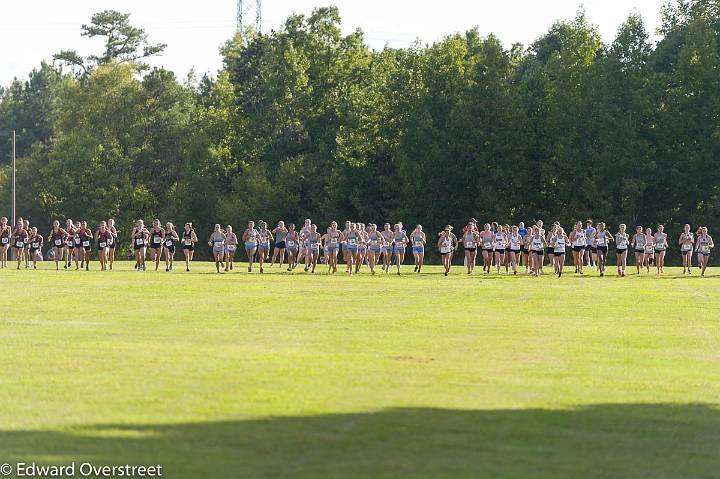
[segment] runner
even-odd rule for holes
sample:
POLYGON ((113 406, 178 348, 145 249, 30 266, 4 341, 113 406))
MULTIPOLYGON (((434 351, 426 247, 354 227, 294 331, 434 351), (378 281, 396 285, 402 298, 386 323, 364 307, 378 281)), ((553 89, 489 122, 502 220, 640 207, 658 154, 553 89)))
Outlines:
POLYGON ((541 229, 537 225, 533 225, 529 234, 529 239, 528 248, 530 252, 531 266, 531 273, 536 277, 540 276, 542 268, 542 260, 547 242, 543 233, 541 233, 541 229))
POLYGON ((193 261, 194 252, 194 247, 198 240, 195 232, 192 226, 192 222, 187 222, 184 226, 182 238, 184 256, 185 258, 186 272, 190 272, 189 265, 193 261))
POLYGON ((426 236, 421 225, 417 224, 415 229, 412 232, 410 237, 412 246, 412 249, 415 267, 413 272, 420 273, 424 262, 425 247, 426 241, 426 236))
POLYGON ((27 243, 29 234, 25 228, 25 224, 22 218, 18 218, 16 225, 12 232, 11 239, 13 246, 15 256, 16 254, 17 264, 17 270, 19 270, 21 265, 25 258, 25 246, 27 243))
POLYGON ((1 263, 0 268, 7 268, 8 252, 11 243, 12 229, 8 223, 8 219, 5 217, 0 218, 0 245, 1 263))
POLYGON ((600 276, 604 276, 606 262, 609 242, 613 240, 612 235, 608 233, 603 222, 599 222, 595 231, 590 239, 595 241, 597 253, 597 261, 598 271, 600 272, 600 276))
POLYGON ((72 261, 75 255, 74 247, 74 237, 76 232, 74 224, 71 219, 66 219, 66 229, 67 234, 65 238, 64 257, 64 269, 71 267, 72 261))
MULTIPOLYGON (((228 272, 233 270, 234 264, 234 256, 238 246, 239 242, 237 235, 233 231, 232 225, 227 225, 225 232, 225 271, 228 272)), ((284 240, 282 246, 283 252, 282 254, 284 258, 284 240)), ((282 266, 282 259, 280 264, 282 266)))
POLYGON ((596 242, 593 236, 597 229, 593 225, 593 220, 589 218, 586 222, 586 230, 585 228, 586 237, 589 241, 588 247, 586 248, 585 252, 586 266, 597 266, 597 248, 596 242))
POLYGON ((643 231, 643 226, 636 226, 636 232, 633 236, 631 241, 634 251, 635 255, 635 259, 637 271, 636 275, 640 275, 640 271, 643 266, 645 262, 645 257, 646 237, 643 231))
POLYGON ((165 235, 165 231, 162 227, 159 219, 154 219, 151 227, 149 230, 150 240, 149 245, 151 262, 155 264, 155 271, 158 271, 163 248, 163 243, 165 235))
POLYGON ((145 227, 143 219, 138 219, 132 231, 131 236, 131 240, 133 245, 135 258, 135 269, 139 271, 146 271, 145 262, 145 256, 146 248, 149 238, 149 231, 145 227))
POLYGON ((108 245, 108 249, 107 260, 109 270, 112 270, 115 258, 116 251, 118 244, 118 232, 116 228, 114 219, 109 218, 106 225, 107 229, 111 235, 108 245))
POLYGON ((220 274, 220 264, 225 254, 225 243, 226 235, 222 231, 220 224, 216 224, 213 232, 209 238, 208 242, 208 246, 212 247, 213 256, 215 263, 217 273, 220 274))
POLYGON ((109 230, 105 221, 101 221, 98 231, 96 233, 95 237, 98 247, 98 254, 101 267, 101 271, 105 271, 109 269, 109 246, 112 239, 112 234, 109 230))
POLYGON ((695 247, 695 239, 689 224, 685 224, 682 232, 679 238, 678 243, 680 247, 683 263, 683 274, 691 275, 692 260, 693 250, 695 247))
POLYGON ((254 221, 249 221, 246 229, 243 234, 242 238, 247 256, 249 265, 248 266, 248 272, 252 272, 252 268, 254 263, 255 253, 257 252, 259 239, 259 234, 255 227, 254 221))
MULTIPOLYGON (((458 239, 452 231, 453 227, 450 225, 446 225, 439 237, 437 245, 442 259, 442 263, 444 267, 444 275, 448 277, 452 263, 452 257, 454 252, 458 247, 458 239)), ((479 239, 479 234, 475 236, 479 239)), ((476 230, 476 226, 472 228, 476 230)))
MULTIPOLYGON (((482 240, 478 231, 476 224, 471 222, 464 228, 463 237, 463 245, 465 253, 465 258, 464 263, 467 269, 467 274, 472 274, 476 265, 477 250, 478 245, 482 244, 482 240)), ((448 236, 447 225, 446 228, 441 234, 445 239, 446 244, 452 237, 455 237, 451 230, 449 231, 451 236, 448 236)), ((447 243, 444 248, 450 255, 451 259, 454 249, 450 248, 449 252, 447 243)), ((446 271, 449 271, 449 266, 446 266, 446 271)))
POLYGON ((651 264, 654 260, 654 255, 655 239, 651 228, 647 228, 645 231, 645 245, 644 264, 646 268, 647 273, 649 273, 651 264))
POLYGON ((285 226, 284 221, 279 221, 277 227, 271 231, 275 238, 273 253, 271 263, 269 267, 272 268, 275 262, 276 258, 280 258, 278 265, 281 269, 284 262, 286 245, 285 240, 288 231, 285 226))
POLYGON ((520 222, 518 225, 518 232, 522 239, 521 246, 520 265, 524 266, 525 270, 525 274, 529 272, 529 252, 527 248, 527 243, 525 240, 528 235, 528 230, 525 226, 524 222, 520 222))
POLYGON ((342 232, 338 230, 338 225, 336 221, 332 221, 327 232, 323 237, 322 240, 324 247, 324 251, 327 257, 328 265, 328 273, 333 274, 337 273, 338 252, 342 241, 342 232))
POLYGON ((493 257, 493 250, 494 234, 491 229, 491 225, 485 222, 483 231, 479 233, 480 239, 481 239, 483 263, 483 272, 489 274, 491 269, 493 257))
POLYGON ((410 242, 405 232, 402 228, 402 223, 395 224, 393 235, 393 245, 394 257, 393 261, 395 262, 397 269, 397 275, 401 275, 401 267, 404 260, 406 244, 410 242))
POLYGON ((261 220, 259 223, 259 229, 258 233, 259 237, 258 243, 259 263, 259 267, 260 273, 264 273, 264 264, 269 260, 270 245, 273 240, 273 236, 266 222, 261 220))
POLYGON ((393 232, 390 223, 384 223, 384 229, 381 233, 383 237, 384 242, 383 251, 383 271, 389 274, 390 265, 394 254, 393 247, 393 232))
POLYGON ((512 228, 508 238, 509 252, 505 254, 508 256, 513 275, 517 275, 517 270, 522 257, 522 249, 524 245, 524 237, 520 233, 519 226, 512 226, 512 228))
POLYGON ((288 226, 288 231, 285 238, 286 248, 288 255, 288 266, 287 271, 290 272, 297 266, 298 262, 299 248, 300 240, 299 235, 297 231, 295 231, 295 225, 291 223, 288 226))
POLYGON ((369 234, 368 232, 369 246, 369 257, 368 263, 372 274, 375 275, 375 268, 379 260, 384 244, 384 237, 377 229, 377 224, 371 224, 369 234))
POLYGON ((618 273, 618 276, 623 277, 625 276, 627 257, 627 252, 630 241, 629 235, 626 233, 626 224, 620 224, 618 233, 615 234, 616 252, 616 261, 618 273))
POLYGON ((493 245, 494 253, 494 259, 496 266, 497 270, 497 274, 501 274, 501 267, 504 263, 505 252, 509 242, 507 236, 500 227, 497 227, 497 230, 494 235, 494 241, 493 245))
POLYGON ((311 267, 311 273, 314 274, 320 252, 320 247, 321 235, 317 231, 316 225, 310 224, 309 232, 306 237, 307 245, 306 263, 305 272, 311 267))
POLYGON ((555 274, 559 279, 562 275, 565 261, 567 244, 569 243, 569 239, 563 228, 558 225, 553 225, 554 232, 552 236, 553 257, 552 257, 555 274))
POLYGON ((572 231, 569 237, 569 240, 572 245, 572 250, 573 260, 575 267, 575 273, 584 274, 583 270, 585 253, 587 246, 587 239, 586 232, 583 228, 581 221, 576 222, 572 231))
POLYGON ((51 231, 48 236, 48 241, 54 253, 54 259, 56 266, 56 270, 59 270, 59 262, 63 259, 64 243, 68 233, 61 227, 59 221, 55 220, 52 227, 51 231))
POLYGON ((32 227, 30 233, 28 242, 30 246, 29 251, 30 257, 32 264, 33 269, 37 269, 37 258, 41 253, 43 245, 43 236, 38 233, 37 227, 32 227))
POLYGON ((702 227, 698 236, 696 243, 696 248, 698 255, 698 261, 701 271, 701 277, 704 277, 710 255, 711 249, 714 248, 714 243, 712 237, 708 233, 707 227, 702 227))
POLYGON ((174 262, 174 258, 177 244, 180 243, 180 238, 172 222, 168 222, 166 225, 163 245, 166 267, 166 272, 172 271, 174 262))
POLYGON ((664 274, 664 262, 667 246, 667 235, 664 231, 664 225, 660 225, 657 227, 657 231, 654 236, 655 252, 655 261, 657 270, 657 274, 664 274))

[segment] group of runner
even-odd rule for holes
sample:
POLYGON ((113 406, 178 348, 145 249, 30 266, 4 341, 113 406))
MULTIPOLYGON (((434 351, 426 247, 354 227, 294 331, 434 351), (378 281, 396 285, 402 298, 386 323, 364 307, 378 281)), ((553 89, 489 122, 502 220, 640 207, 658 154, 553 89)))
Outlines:
MULTIPOLYGON (((544 274, 545 255, 558 277, 562 276, 567 250, 571 250, 576 274, 584 274, 586 267, 593 266, 604 276, 610 244, 614 242, 618 276, 626 276, 628 251, 633 250, 637 274, 654 264, 659 275, 664 272, 665 255, 670 243, 662 225, 654 230, 637 226, 632 236, 623 223, 613 235, 602 222, 595 225, 592 220, 575 223, 568 234, 557 221, 546 231, 541 220, 531 226, 485 223, 481 228, 474 218, 465 224, 459 239, 448 224, 437 236, 436 245, 442 258, 445 276, 451 271, 453 254, 463 248, 466 273, 473 274, 480 251, 485 274, 489 274, 495 266, 497 273, 517 274, 520 267, 536 276, 544 274)), ((375 224, 346 222, 342 231, 334 220, 322 235, 308 218, 299 230, 292 224, 281 221, 271 230, 265 221, 249 222, 239 238, 231 226, 216 225, 207 242, 212 250, 217 272, 233 270, 236 251, 242 244, 248 261, 248 273, 258 263, 260 273, 276 264, 290 271, 302 264, 305 271, 314 273, 319 262, 327 263, 330 274, 337 274, 339 255, 345 264, 345 272, 351 275, 359 273, 365 264, 374 275, 378 265, 388 274, 393 268, 399 276, 408 248, 412 253, 415 273, 422 271, 428 239, 419 223, 408 235, 402 223, 384 223, 382 230, 375 224)), ((86 222, 67 219, 64 228, 55 220, 47 237, 57 269, 70 268, 89 270, 91 249, 96 245, 102 270, 112 270, 118 243, 118 232, 112 219, 102 221, 94 232, 86 222)), ((164 257, 166 271, 173 270, 176 248, 182 247, 186 271, 189 271, 198 239, 191 223, 186 223, 179 233, 170 221, 163 226, 156 218, 148 229, 142 220, 137 221, 131 232, 135 269, 145 272, 148 260, 158 270, 164 257)), ((8 250, 13 247, 18 267, 34 268, 45 239, 29 221, 19 218, 15 226, 9 225, 7 218, 0 218, 0 250, 3 268, 8 267, 8 250)), ((687 223, 677 241, 683 258, 683 274, 691 274, 693 253, 697 253, 699 271, 704 276, 714 243, 705 226, 693 232, 687 223)))

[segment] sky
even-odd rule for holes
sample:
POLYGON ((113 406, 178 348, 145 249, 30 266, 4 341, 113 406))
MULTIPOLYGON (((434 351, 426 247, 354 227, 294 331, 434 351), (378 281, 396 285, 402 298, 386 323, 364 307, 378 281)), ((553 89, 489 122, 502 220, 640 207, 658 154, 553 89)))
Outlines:
MULTIPOLYGON (((167 67, 183 79, 192 69, 198 77, 207 72, 214 73, 222 66, 218 48, 233 35, 236 27, 236 0, 96 0, 29 0, 4 2, 0 11, 0 85, 8 85, 15 77, 23 78, 43 60, 51 60, 53 54, 62 49, 76 49, 82 55, 99 52, 101 44, 80 36, 82 23, 88 23, 93 13, 107 9, 112 9, 131 14, 131 24, 146 29, 150 41, 169 45, 162 56, 152 60, 151 65, 167 67)), ((345 33, 361 28, 370 47, 381 50, 386 45, 394 47, 409 47, 417 38, 423 43, 431 43, 447 35, 477 26, 483 36, 494 32, 508 47, 518 41, 527 45, 547 31, 554 21, 573 18, 582 6, 592 24, 597 25, 606 43, 612 41, 618 28, 630 13, 640 13, 652 34, 660 23, 661 0, 447 0, 441 1, 409 0, 263 0, 263 32, 275 31, 291 13, 309 14, 315 7, 333 5, 339 6, 345 33)))

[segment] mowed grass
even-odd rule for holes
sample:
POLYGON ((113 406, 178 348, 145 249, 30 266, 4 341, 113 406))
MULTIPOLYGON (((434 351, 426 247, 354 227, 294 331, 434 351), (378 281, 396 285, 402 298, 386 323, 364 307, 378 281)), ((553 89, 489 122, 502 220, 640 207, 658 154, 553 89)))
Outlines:
POLYGON ((707 278, 681 277, 676 267, 663 276, 618 277, 574 276, 571 269, 563 278, 464 274, 459 266, 446 278, 436 266, 417 276, 408 265, 404 275, 327 276, 323 266, 316 275, 275 271, 248 274, 241 264, 233 274, 216 275, 212 264, 197 262, 191 272, 134 272, 130 263, 120 263, 114 272, 57 271, 47 262, 37 271, 0 270, 5 296, 0 327, 0 462, 128 464, 163 464, 166 477, 177 478, 630 478, 717 478, 720 470, 720 275, 711 269, 707 278))

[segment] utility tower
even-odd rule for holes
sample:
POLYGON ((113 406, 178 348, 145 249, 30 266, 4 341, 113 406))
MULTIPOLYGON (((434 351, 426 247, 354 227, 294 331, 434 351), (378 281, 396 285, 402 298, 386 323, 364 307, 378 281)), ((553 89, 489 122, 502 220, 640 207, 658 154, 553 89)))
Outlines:
POLYGON ((251 28, 253 30, 260 33, 262 24, 262 0, 237 0, 237 28, 239 32, 244 32, 251 28))

